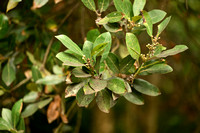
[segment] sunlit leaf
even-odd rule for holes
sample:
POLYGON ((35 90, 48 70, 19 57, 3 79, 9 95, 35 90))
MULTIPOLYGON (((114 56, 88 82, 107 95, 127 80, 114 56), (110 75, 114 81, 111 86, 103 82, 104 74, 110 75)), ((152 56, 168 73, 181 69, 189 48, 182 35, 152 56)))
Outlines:
POLYGON ((134 16, 138 16, 140 13, 140 11, 142 11, 146 3, 146 0, 134 0, 133 9, 134 16))
POLYGON ((11 112, 12 116, 12 121, 14 129, 16 127, 18 123, 20 118, 20 114, 22 109, 23 104, 22 101, 24 100, 21 99, 19 100, 13 105, 12 110, 12 114, 11 112))
POLYGON ((103 25, 106 30, 110 32, 116 33, 117 32, 122 31, 122 27, 119 27, 121 26, 117 23, 108 23, 103 25))
POLYGON ((96 8, 94 0, 81 0, 85 6, 89 9, 93 11, 96 11, 96 8))
POLYGON ((83 88, 84 94, 86 95, 95 93, 95 90, 94 90, 90 87, 88 83, 86 83, 83 88))
POLYGON ((153 24, 160 22, 166 15, 167 13, 164 11, 156 9, 149 11, 148 13, 151 18, 153 24))
POLYGON ((31 91, 23 97, 23 101, 24 103, 28 103, 35 102, 39 97, 39 93, 34 91, 31 91))
POLYGON ((158 25, 158 31, 156 36, 158 37, 167 26, 171 19, 171 15, 170 17, 168 17, 164 20, 158 25))
POLYGON ((3 119, 8 123, 10 123, 8 124, 12 126, 10 127, 13 127, 12 124, 13 126, 12 121, 12 113, 10 109, 4 108, 2 110, 2 114, 1 114, 3 119))
POLYGON ((9 0, 9 3, 8 1, 6 12, 7 12, 12 9, 16 7, 18 3, 22 1, 23 0, 9 0))
POLYGON ((36 103, 32 103, 34 104, 29 104, 24 110, 21 115, 22 115, 23 118, 26 118, 34 114, 38 109, 38 104, 36 103))
POLYGON ((49 0, 34 0, 33 2, 33 6, 30 8, 34 10, 35 9, 40 8, 45 5, 48 1, 49 0))
POLYGON ((92 42, 86 40, 84 43, 83 48, 83 52, 87 59, 89 58, 90 59, 91 58, 91 54, 93 46, 92 42))
POLYGON ((1 118, 0 119, 0 130, 8 130, 12 129, 12 126, 5 120, 1 118))
POLYGON ((147 30, 148 35, 151 37, 153 36, 153 25, 150 15, 149 16, 148 12, 144 11, 142 11, 144 18, 144 22, 143 23, 147 30))

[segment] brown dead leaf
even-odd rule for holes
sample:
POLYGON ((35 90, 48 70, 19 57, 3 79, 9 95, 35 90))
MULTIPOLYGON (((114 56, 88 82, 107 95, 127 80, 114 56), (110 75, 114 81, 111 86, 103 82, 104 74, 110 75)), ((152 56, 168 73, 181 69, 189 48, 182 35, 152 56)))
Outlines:
POLYGON ((30 70, 26 70, 24 73, 25 77, 27 78, 31 78, 32 76, 32 71, 30 70))
POLYGON ((57 95, 54 97, 54 101, 52 101, 49 105, 47 112, 47 115, 48 123, 51 123, 55 120, 60 116, 61 106, 61 99, 59 95, 57 95))

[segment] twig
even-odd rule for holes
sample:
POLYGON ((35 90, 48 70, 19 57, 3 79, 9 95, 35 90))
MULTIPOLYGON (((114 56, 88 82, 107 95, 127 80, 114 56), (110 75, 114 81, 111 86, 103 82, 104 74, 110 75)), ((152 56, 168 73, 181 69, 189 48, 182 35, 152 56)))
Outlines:
POLYGON ((10 93, 11 92, 15 90, 30 80, 32 77, 28 77, 30 78, 27 78, 18 83, 17 85, 10 89, 10 93))
POLYGON ((82 119, 82 110, 83 109, 79 108, 77 119, 76 127, 75 128, 74 133, 79 133, 80 128, 82 119))
MULTIPOLYGON (((42 65, 40 69, 42 70, 46 67, 45 66, 49 52, 50 52, 50 50, 55 38, 53 37, 55 36, 53 36, 50 41, 49 43, 46 51, 45 54, 42 65)), ((79 5, 81 3, 77 3, 68 13, 61 21, 60 24, 59 24, 57 29, 55 33, 57 33, 60 28, 61 28, 64 23, 73 12, 79 5)))

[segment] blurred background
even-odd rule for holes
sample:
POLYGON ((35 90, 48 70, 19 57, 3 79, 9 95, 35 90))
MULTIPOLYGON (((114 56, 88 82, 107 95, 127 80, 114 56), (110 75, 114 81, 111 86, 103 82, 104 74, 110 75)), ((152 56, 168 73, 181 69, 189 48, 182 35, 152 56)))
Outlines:
MULTIPOLYGON (((189 50, 177 55, 167 58, 168 64, 172 66, 174 70, 172 73, 161 75, 152 75, 147 77, 147 80, 159 87, 161 91, 162 95, 155 97, 144 96, 145 100, 145 104, 141 106, 134 105, 128 102, 124 98, 119 99, 115 107, 111 109, 109 114, 105 114, 99 110, 95 103, 92 103, 87 109, 75 107, 68 119, 69 123, 63 126, 63 132, 98 133, 200 133, 200 58, 200 0, 148 0, 144 10, 149 11, 153 9, 160 9, 166 11, 172 18, 166 30, 162 33, 160 42, 166 47, 171 48, 177 44, 184 44, 188 46, 189 50)), ((67 34, 73 41, 82 46, 87 33, 90 29, 99 28, 100 31, 104 31, 104 29, 95 25, 96 15, 84 7, 80 0, 63 0, 56 4, 51 0, 43 7, 36 9, 33 8, 31 0, 20 2, 16 8, 6 13, 7 0, 0 0, 0 12, 6 14, 9 18, 9 28, 6 36, 0 38, 0 54, 3 55, 9 54, 9 51, 17 51, 22 53, 24 63, 19 64, 16 69, 18 69, 16 83, 20 81, 24 78, 24 71, 28 69, 30 64, 27 60, 26 53, 27 50, 31 52, 37 60, 42 60, 44 56, 47 47, 52 37, 56 34, 67 34), (69 15, 63 23, 62 27, 56 32, 59 25, 68 13, 69 15)), ((26 119, 27 131, 33 133, 37 132, 50 133, 59 126, 60 120, 55 121, 49 125, 45 113, 46 108, 38 111, 32 116, 26 119)), ((11 108, 14 102, 21 97, 27 92, 25 84, 12 93, 0 96, 0 110, 4 107, 11 108)), ((50 71, 55 63, 61 64, 55 57, 56 53, 65 49, 59 42, 54 41, 47 60, 46 68, 50 71)), ((150 40, 145 32, 139 35, 140 44, 144 45, 150 40)), ((115 9, 112 2, 110 8, 102 15, 104 16, 115 9)), ((65 100, 67 109, 74 99, 70 98, 65 100)), ((4 66, 4 62, 1 62, 1 66, 4 66)))

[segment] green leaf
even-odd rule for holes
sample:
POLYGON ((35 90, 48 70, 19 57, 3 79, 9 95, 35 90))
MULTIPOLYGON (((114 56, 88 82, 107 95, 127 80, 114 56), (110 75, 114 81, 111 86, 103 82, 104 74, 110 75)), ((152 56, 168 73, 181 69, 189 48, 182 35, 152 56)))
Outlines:
POLYGON ((173 48, 168 50, 166 50, 161 53, 155 56, 158 58, 166 58, 164 57, 175 55, 184 51, 188 49, 189 48, 185 45, 177 45, 173 48))
POLYGON ((6 15, 2 14, 0 14, 0 39, 4 37, 8 31, 9 25, 8 21, 8 17, 6 15))
POLYGON ((125 59, 124 57, 120 63, 120 73, 122 73, 127 74, 128 70, 134 65, 135 60, 129 55, 125 57, 125 59))
POLYGON ((32 77, 35 82, 39 79, 43 77, 42 76, 38 68, 38 67, 33 65, 31 69, 32 71, 32 77))
POLYGON ((130 33, 126 33, 126 43, 129 54, 130 52, 131 57, 137 60, 139 59, 140 55, 141 52, 139 43, 137 38, 134 34, 130 33))
POLYGON ((68 49, 81 56, 83 56, 83 53, 77 44, 74 43, 70 38, 65 35, 57 35, 59 36, 55 36, 58 40, 62 42, 62 44, 66 46, 68 49))
POLYGON ((36 60, 33 54, 28 51, 26 51, 26 53, 28 57, 32 64, 36 65, 40 67, 42 64, 42 63, 36 60))
POLYGON ((148 12, 144 11, 142 11, 144 18, 144 22, 143 23, 147 30, 148 35, 151 37, 153 36, 153 25, 150 15, 149 16, 148 12))
POLYGON ((98 25, 103 25, 108 23, 109 22, 109 18, 107 17, 102 18, 100 21, 99 19, 98 25))
MULTIPOLYGON (((24 132, 21 133, 24 133, 25 131, 25 124, 24 119, 21 117, 19 121, 19 123, 17 127, 17 129, 18 131, 21 130, 19 131, 23 130, 24 132)), ((18 132, 18 133, 19 133, 20 132, 18 132)))
POLYGON ((2 79, 7 86, 11 85, 11 84, 16 78, 16 74, 14 66, 12 65, 10 61, 8 61, 8 62, 4 67, 2 73, 2 79))
POLYGON ((157 73, 162 74, 168 73, 173 71, 173 70, 169 65, 162 63, 160 64, 156 64, 149 67, 141 70, 140 73, 140 75, 145 75, 157 73))
POLYGON ((36 103, 32 103, 34 104, 29 104, 24 110, 21 115, 22 115, 23 118, 26 118, 34 114, 38 109, 38 104, 36 103))
POLYGON ((8 131, 12 129, 12 126, 5 120, 1 118, 0 119, 0 130, 8 130, 8 131))
POLYGON ((81 0, 86 7, 91 10, 96 12, 96 8, 94 0, 81 0))
POLYGON ((86 78, 91 77, 91 75, 84 72, 82 69, 78 68, 74 68, 72 71, 72 73, 75 77, 82 78, 86 78))
POLYGON ((125 81, 125 87, 128 93, 131 93, 132 91, 132 89, 128 82, 125 81))
POLYGON ((156 36, 158 37, 167 26, 171 19, 171 17, 172 16, 168 17, 158 25, 158 31, 156 36))
POLYGON ((88 83, 86 83, 83 88, 84 94, 86 95, 95 93, 95 91, 90 87, 88 83))
POLYGON ((94 43, 94 42, 96 39, 100 34, 99 30, 97 29, 94 29, 90 30, 87 34, 87 40, 93 43, 94 43))
POLYGON ((100 13, 104 11, 106 11, 107 7, 108 8, 110 1, 111 0, 98 0, 98 6, 100 13))
POLYGON ((146 3, 146 0, 134 0, 133 9, 134 16, 138 16, 140 13, 141 10, 142 12, 146 3))
POLYGON ((112 53, 109 53, 109 54, 106 60, 106 63, 111 71, 113 71, 114 75, 115 74, 119 73, 119 61, 116 55, 112 53))
POLYGON ((62 65, 75 66, 84 66, 84 64, 77 58, 73 55, 65 52, 59 52, 56 56, 57 58, 63 62, 65 63, 62 65))
POLYGON ((160 22, 166 15, 167 13, 164 11, 156 9, 149 11, 148 13, 151 18, 153 24, 160 22))
POLYGON ((59 84, 65 81, 65 77, 64 77, 61 75, 50 75, 48 76, 47 76, 43 78, 36 81, 36 84, 53 85, 59 84))
POLYGON ((12 121, 14 129, 16 127, 18 123, 20 118, 20 114, 22 109, 23 104, 22 101, 24 100, 21 99, 19 100, 13 105, 12 110, 12 114, 11 112, 12 116, 12 121))
POLYGON ((21 0, 9 0, 9 3, 8 1, 6 12, 7 12, 12 9, 16 7, 19 2, 21 2, 21 0))
POLYGON ((93 46, 92 42, 86 40, 83 46, 83 52, 87 59, 89 59, 87 58, 91 59, 91 53, 93 46))
POLYGON ((118 12, 120 12, 124 13, 123 2, 122 0, 113 0, 115 7, 118 12))
POLYGON ((132 21, 135 22, 136 22, 142 18, 142 16, 134 16, 133 18, 132 16, 132 21))
POLYGON ((76 96, 77 102, 80 107, 88 107, 88 105, 92 102, 95 97, 95 94, 94 93, 92 94, 85 95, 83 89, 81 88, 78 92, 76 96))
POLYGON ((110 23, 119 22, 122 18, 123 17, 121 13, 122 12, 111 12, 113 13, 109 13, 106 17, 108 18, 108 22, 110 23))
POLYGON ((109 89, 113 92, 117 94, 122 94, 126 92, 125 85, 125 83, 123 79, 116 77, 114 78, 113 78, 109 80, 108 81, 108 86, 107 84, 108 89, 109 89))
POLYGON ((100 110, 106 113, 109 113, 109 109, 111 108, 111 102, 112 98, 107 90, 104 89, 102 90, 101 91, 97 93, 96 102, 100 110))
POLYGON ((144 104, 144 100, 142 96, 140 94, 133 92, 131 93, 127 93, 124 95, 123 95, 125 99, 134 104, 139 105, 143 105, 144 104))
POLYGON ((150 83, 142 79, 135 79, 133 85, 133 86, 138 92, 151 96, 157 96, 161 94, 158 88, 150 83))
POLYGON ((2 117, 10 126, 11 124, 11 128, 13 124, 12 123, 12 113, 10 109, 4 108, 2 110, 2 117))
POLYGON ((107 81, 98 79, 91 79, 89 82, 90 87, 94 90, 96 91, 94 92, 97 92, 103 90, 105 87, 106 89, 107 83, 107 81))
POLYGON ((103 25, 106 30, 110 32, 115 33, 121 31, 122 31, 122 29, 118 23, 108 23, 103 25))
POLYGON ((103 52, 105 48, 108 43, 106 42, 101 44, 100 44, 93 48, 92 51, 91 56, 96 56, 94 57, 102 55, 102 51, 103 52))
POLYGON ((67 86, 67 87, 65 91, 65 98, 71 97, 72 96, 76 96, 76 95, 79 90, 80 89, 87 83, 84 81, 80 83, 75 85, 71 85, 67 86))
POLYGON ((59 65, 54 65, 53 68, 53 73, 59 75, 59 74, 63 74, 63 72, 62 67, 58 66, 59 65))
POLYGON ((43 100, 37 103, 38 104, 38 108, 41 109, 50 103, 53 99, 51 96, 50 98, 43 100))
POLYGON ((35 102, 39 97, 39 93, 34 91, 31 91, 23 97, 23 101, 24 103, 28 103, 35 102))
POLYGON ((158 44, 155 49, 155 51, 154 55, 158 55, 159 54, 164 50, 166 50, 166 47, 162 46, 162 44, 158 44))
POLYGON ((112 38, 111 39, 111 34, 108 32, 104 32, 106 33, 103 33, 97 37, 94 43, 93 49, 94 51, 94 48, 98 45, 105 43, 107 43, 107 46, 106 44, 105 49, 102 55, 102 57, 100 61, 101 62, 103 62, 107 57, 111 48, 112 38))

